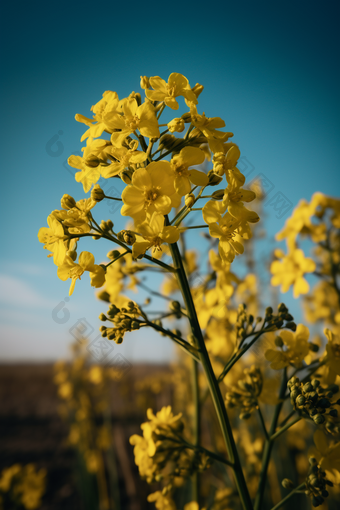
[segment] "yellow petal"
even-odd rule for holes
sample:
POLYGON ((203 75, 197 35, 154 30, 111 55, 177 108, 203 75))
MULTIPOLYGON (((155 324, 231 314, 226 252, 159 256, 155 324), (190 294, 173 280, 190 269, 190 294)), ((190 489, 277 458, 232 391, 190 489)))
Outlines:
POLYGON ((208 184, 209 180, 208 176, 203 172, 196 170, 190 170, 190 181, 194 184, 200 186, 205 186, 208 184))

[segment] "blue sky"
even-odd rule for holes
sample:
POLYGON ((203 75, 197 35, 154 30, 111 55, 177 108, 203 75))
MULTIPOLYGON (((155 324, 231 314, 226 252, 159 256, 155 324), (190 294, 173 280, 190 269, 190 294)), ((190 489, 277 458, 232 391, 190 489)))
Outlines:
MULTIPOLYGON (((37 240, 37 231, 43 226, 50 211, 58 207, 63 193, 69 193, 77 199, 83 198, 82 188, 75 181, 65 162, 70 154, 80 151, 83 127, 74 120, 75 113, 90 115, 90 107, 98 101, 105 90, 116 90, 121 98, 139 89, 139 75, 167 77, 172 71, 186 75, 192 85, 199 81, 205 88, 199 100, 199 111, 225 119, 227 130, 233 132, 242 154, 240 169, 249 174, 248 181, 260 173, 272 189, 266 209, 269 235, 273 235, 281 229, 287 216, 275 210, 275 194, 295 206, 301 197, 309 200, 314 191, 321 191, 332 196, 339 195, 339 29, 339 3, 328 0, 321 4, 313 1, 283 2, 219 2, 212 4, 185 2, 129 2, 59 2, 53 5, 40 2, 7 4, 2 6, 2 67, 5 71, 2 89, 4 119, 1 125, 3 184, 2 200, 3 238, 1 253, 1 359, 52 359, 66 354, 72 325, 83 316, 97 330, 99 313, 106 308, 95 299, 85 277, 66 306, 71 317, 63 324, 56 324, 51 313, 68 294, 68 284, 57 279, 55 267, 37 240)), ((115 350, 133 361, 140 359, 167 360, 172 347, 166 339, 155 337, 143 344, 139 335, 132 336, 115 350)), ((103 259, 108 249, 96 246, 95 254, 103 259)))

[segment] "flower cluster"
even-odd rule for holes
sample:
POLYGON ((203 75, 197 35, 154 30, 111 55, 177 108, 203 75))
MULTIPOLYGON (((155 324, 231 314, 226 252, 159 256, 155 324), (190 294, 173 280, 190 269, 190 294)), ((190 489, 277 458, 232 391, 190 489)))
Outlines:
POLYGON ((10 467, 3 469, 0 478, 0 504, 1 508, 23 508, 27 510, 33 510, 39 508, 41 504, 41 500, 46 488, 46 469, 37 470, 33 464, 29 464, 25 466, 19 464, 15 464, 10 467))
POLYGON ((319 380, 315 378, 310 382, 302 383, 298 377, 293 377, 288 383, 288 387, 290 391, 290 396, 291 402, 294 408, 299 410, 309 417, 318 425, 323 424, 326 420, 326 418, 332 417, 336 418, 338 415, 338 410, 334 407, 340 405, 340 399, 333 402, 332 401, 333 396, 339 392, 339 387, 335 384, 325 388, 322 387, 319 380))
POLYGON ((207 197, 212 199, 203 207, 203 219, 208 224, 210 235, 219 239, 219 254, 224 262, 232 262, 236 254, 243 253, 242 239, 249 239, 252 235, 249 224, 259 221, 258 214, 247 209, 243 204, 255 200, 255 193, 244 188, 245 178, 236 166, 241 152, 236 144, 228 141, 234 134, 220 131, 226 124, 219 117, 209 118, 197 111, 198 97, 204 88, 198 84, 191 87, 186 77, 178 73, 172 73, 167 82, 159 77, 142 77, 141 86, 146 96, 143 103, 140 93, 133 92, 127 97, 119 99, 117 92, 105 91, 101 100, 92 107, 93 119, 77 114, 75 119, 88 127, 80 141, 86 141, 82 156, 71 156, 68 161, 71 166, 79 170, 75 175, 76 182, 81 182, 86 194, 92 189, 90 198, 77 201, 65 194, 61 200, 62 210, 53 211, 48 218, 48 228, 41 228, 38 235, 40 241, 53 255, 54 262, 58 267, 58 277, 64 280, 71 278, 70 295, 73 291, 75 283, 86 270, 90 273, 92 286, 101 287, 106 282, 105 265, 96 265, 92 253, 82 252, 77 263, 77 243, 80 238, 91 235, 95 239, 104 238, 126 248, 126 255, 132 254, 134 260, 141 258, 150 250, 155 259, 165 246, 178 242, 183 228, 179 225, 192 210, 195 203, 203 197, 203 190, 220 182, 225 175, 228 187, 207 197), (111 220, 96 223, 91 211, 96 204, 106 199, 122 201, 121 214, 132 218, 133 226, 129 233, 115 234, 111 220), (120 179, 125 185, 120 197, 107 196, 97 181, 104 182, 110 179, 120 179), (164 124, 160 124, 160 118, 165 108, 177 111, 180 97, 184 98, 188 111, 164 124), (213 168, 207 173, 200 168, 210 158, 213 153, 213 168), (187 124, 188 128, 185 134, 177 138, 173 133, 182 133, 187 124), (168 217, 173 211, 174 215, 171 221, 168 217), (218 195, 221 201, 214 200, 218 195), (109 135, 110 139, 100 137, 109 135))
POLYGON ((244 370, 245 378, 237 380, 237 387, 233 387, 228 390, 226 397, 226 405, 230 407, 241 407, 241 411, 239 417, 242 419, 248 419, 254 410, 258 408, 258 399, 262 391, 263 381, 261 370, 253 365, 252 367, 244 370))
POLYGON ((183 435, 184 429, 184 424, 181 413, 177 415, 173 415, 171 406, 163 407, 155 416, 150 408, 147 412, 148 421, 140 425, 144 436, 134 435, 130 437, 130 442, 134 447, 135 461, 139 469, 140 475, 149 483, 166 479, 167 483, 167 490, 180 483, 185 479, 189 477, 196 471, 202 471, 208 468, 210 464, 209 459, 206 454, 198 452, 191 452, 192 446, 185 440, 183 435))

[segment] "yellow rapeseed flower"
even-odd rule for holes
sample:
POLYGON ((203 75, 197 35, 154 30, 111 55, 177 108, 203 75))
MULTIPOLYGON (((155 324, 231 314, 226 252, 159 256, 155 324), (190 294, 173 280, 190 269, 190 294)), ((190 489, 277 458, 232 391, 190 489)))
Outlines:
POLYGON ((69 292, 69 295, 72 295, 75 285, 77 279, 81 279, 81 277, 85 271, 89 271, 91 280, 91 285, 97 288, 102 286, 105 282, 105 272, 104 267, 94 264, 95 260, 93 254, 85 251, 79 255, 79 263, 75 263, 69 255, 66 255, 63 264, 60 265, 57 272, 58 276, 61 280, 65 281, 70 277, 72 280, 69 292))
POLYGON ((158 76, 150 77, 149 82, 154 91, 149 88, 145 90, 146 97, 152 101, 163 101, 169 107, 176 111, 179 107, 176 97, 182 96, 189 101, 197 105, 197 99, 195 94, 192 90, 186 77, 179 73, 171 73, 167 82, 158 76))
POLYGON ((179 238, 179 232, 176 226, 164 226, 165 219, 163 215, 154 212, 150 220, 141 224, 136 227, 137 232, 145 239, 141 241, 137 240, 133 245, 132 250, 132 255, 134 260, 144 253, 153 246, 153 250, 161 250, 161 246, 163 243, 167 243, 171 244, 177 242, 179 238))
POLYGON ((271 362, 271 369, 279 370, 293 363, 296 367, 300 367, 309 353, 309 346, 308 342, 309 334, 309 329, 302 324, 298 324, 297 327, 296 332, 286 330, 280 331, 280 336, 286 349, 285 350, 281 349, 268 349, 265 353, 265 358, 271 362))
POLYGON ((199 148, 191 147, 184 147, 180 152, 180 153, 173 156, 170 163, 174 174, 174 184, 176 192, 181 196, 183 196, 191 192, 191 183, 198 186, 206 186, 209 181, 208 177, 204 172, 193 169, 189 170, 190 166, 202 164, 204 162, 205 158, 204 152, 199 148))
POLYGON ((63 225, 57 220, 53 214, 48 216, 47 221, 49 227, 41 227, 38 233, 38 238, 40 242, 44 244, 44 248, 53 253, 53 257, 54 263, 58 266, 63 263, 66 254, 67 248, 65 245, 64 240, 65 237, 63 225))
POLYGON ((114 146, 121 147, 127 136, 128 136, 137 130, 144 136, 150 138, 158 138, 160 135, 157 118, 155 113, 155 109, 150 102, 146 102, 139 106, 135 98, 131 97, 122 100, 122 109, 123 115, 116 114, 111 121, 115 129, 121 130, 113 132, 111 136, 111 141, 114 146))
POLYGON ((122 216, 130 216, 134 218, 136 222, 141 223, 146 219, 147 214, 150 216, 155 212, 165 215, 169 213, 172 207, 177 207, 180 203, 180 196, 175 192, 173 171, 168 161, 151 162, 147 167, 136 170, 133 175, 131 183, 123 190, 122 197, 124 204, 121 210, 122 216))
POLYGON ((316 265, 312 259, 304 257, 304 252, 300 249, 295 249, 286 255, 280 250, 276 250, 275 254, 280 260, 273 261, 270 268, 270 270, 273 276, 270 283, 274 286, 281 285, 281 292, 286 293, 293 284, 293 295, 295 299, 301 294, 306 294, 309 290, 309 285, 304 276, 305 273, 309 273, 315 271, 316 265))

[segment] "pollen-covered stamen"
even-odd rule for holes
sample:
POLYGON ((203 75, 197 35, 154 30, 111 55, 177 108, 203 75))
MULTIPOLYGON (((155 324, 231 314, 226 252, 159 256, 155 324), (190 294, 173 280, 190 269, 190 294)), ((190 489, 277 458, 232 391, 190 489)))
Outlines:
POLYGON ((175 97, 176 86, 175 85, 171 86, 168 85, 168 96, 173 97, 175 97))
POLYGON ((129 116, 125 118, 125 123, 126 127, 134 131, 138 128, 140 121, 140 120, 137 115, 132 116, 129 116))
POLYGON ((232 222, 230 222, 221 226, 221 230, 223 231, 224 236, 225 236, 229 239, 231 239, 235 237, 237 233, 236 230, 239 225, 240 222, 236 221, 232 222))
POLYGON ((162 251, 161 245, 163 241, 162 240, 159 236, 157 236, 152 240, 153 246, 153 251, 162 251))
POLYGON ((145 191, 144 193, 145 199, 145 205, 148 206, 160 196, 160 187, 154 187, 150 189, 145 191))
POLYGON ((175 165, 175 169, 176 173, 180 176, 187 176, 189 175, 188 168, 185 164, 178 164, 180 165, 175 165))
POLYGON ((69 274, 69 276, 70 278, 79 279, 77 278, 81 279, 82 274, 83 276, 84 270, 80 267, 74 267, 70 269, 69 274))
POLYGON ((237 192, 235 191, 228 193, 228 198, 229 196, 230 201, 234 202, 238 202, 242 200, 243 196, 243 193, 240 191, 237 192))

